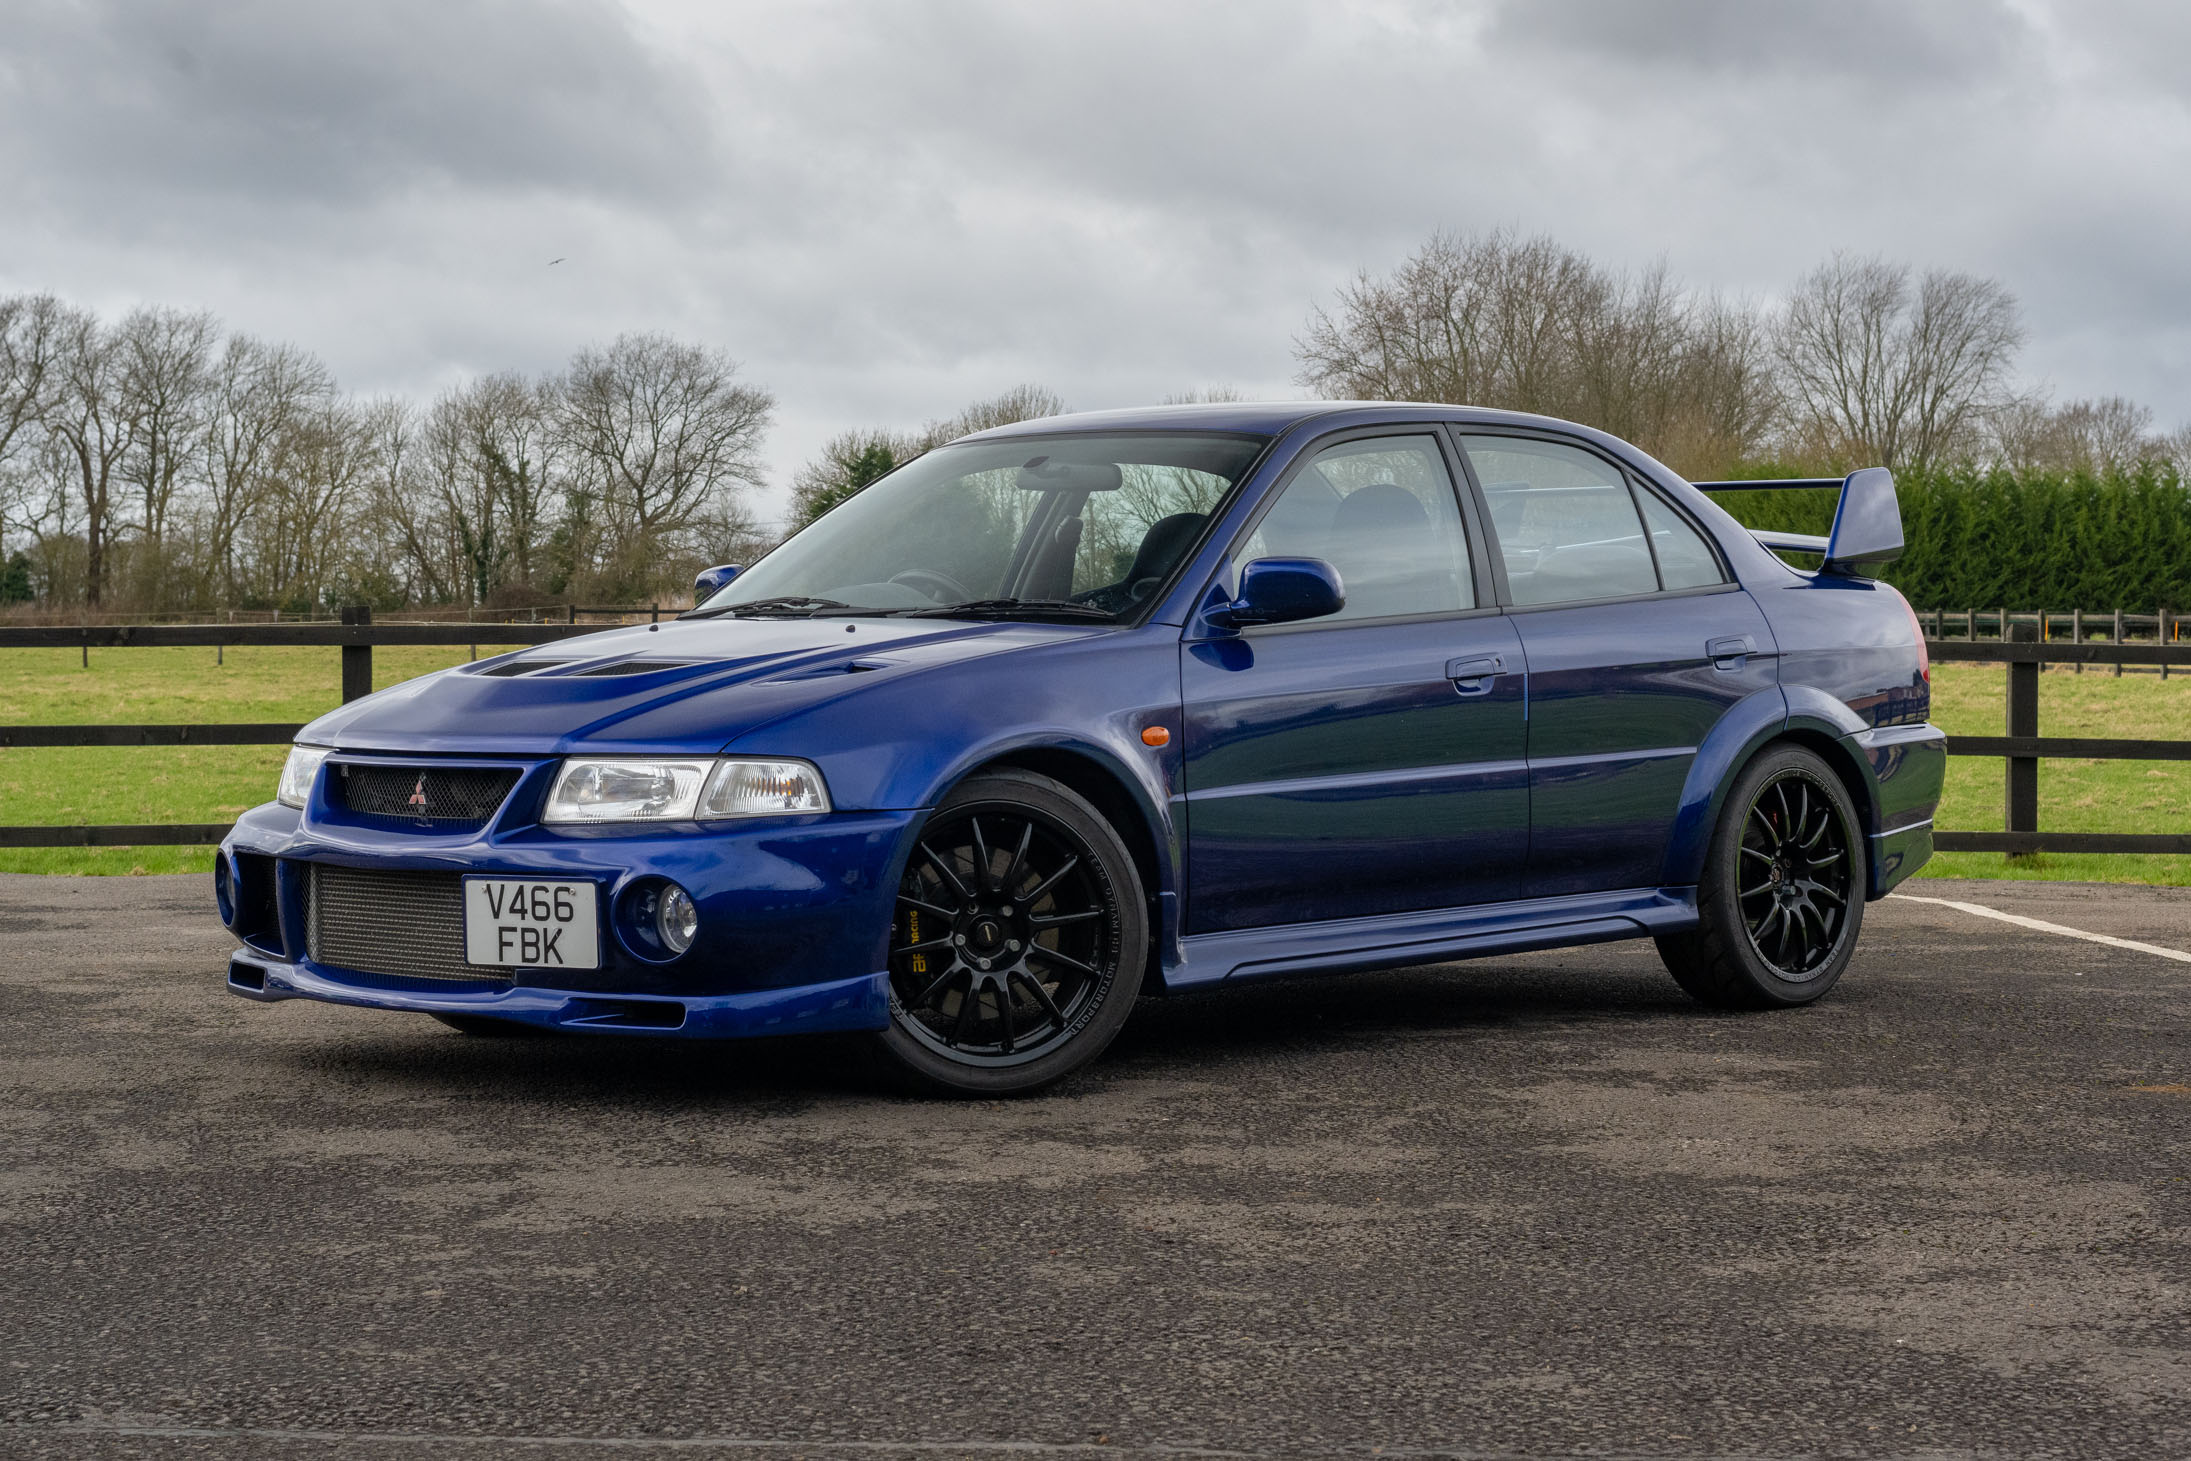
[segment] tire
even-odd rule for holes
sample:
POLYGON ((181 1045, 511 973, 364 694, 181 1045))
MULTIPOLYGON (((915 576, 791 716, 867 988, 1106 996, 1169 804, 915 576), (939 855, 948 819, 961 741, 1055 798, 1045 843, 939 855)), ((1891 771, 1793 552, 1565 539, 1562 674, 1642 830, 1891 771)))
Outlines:
POLYGON ((890 1028, 875 1038, 888 1063, 918 1090, 962 1096, 995 1096, 1033 1092, 1068 1076, 1099 1055, 1121 1028, 1140 989, 1148 956, 1146 899, 1138 871, 1121 837, 1087 801, 1061 783, 1028 771, 1005 769, 973 776, 946 796, 922 827, 900 885, 890 937, 890 1028))
POLYGON ((485 1016, 434 1013, 432 1018, 448 1027, 468 1036, 487 1038, 533 1037, 553 1032, 521 1022, 485 1016))
POLYGON ((1817 755, 1798 746, 1770 748, 1746 766, 1731 789, 1711 845, 1698 892, 1699 924, 1693 929, 1656 940, 1662 961, 1682 989, 1706 1004, 1729 1009, 1789 1008, 1813 1003, 1834 987, 1851 960, 1861 931, 1866 885, 1862 838, 1853 803, 1841 781, 1817 755))

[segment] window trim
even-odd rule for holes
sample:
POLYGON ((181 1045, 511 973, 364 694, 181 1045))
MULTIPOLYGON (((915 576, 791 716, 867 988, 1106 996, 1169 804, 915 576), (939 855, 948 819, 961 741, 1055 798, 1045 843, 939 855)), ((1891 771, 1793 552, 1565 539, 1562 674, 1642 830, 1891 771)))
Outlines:
POLYGON ((1499 605, 1508 612, 1521 613, 1564 608, 1646 601, 1659 598, 1721 592, 1741 587, 1714 535, 1695 522, 1695 518, 1645 480, 1628 462, 1590 442, 1555 431, 1452 421, 1443 423, 1451 438, 1451 446, 1464 466, 1468 490, 1475 499, 1486 526, 1486 540, 1493 538, 1488 503, 1463 439, 1470 436, 1507 437, 1569 447, 1588 453, 1611 466, 1628 488, 1659 588, 1647 593, 1612 595, 1588 599, 1569 599, 1540 604, 1516 603, 1505 569, 1503 549, 1491 554, 1499 605), (1667 589, 1641 502, 1634 497, 1638 491, 1649 491, 1699 534, 1723 576, 1720 583, 1680 589, 1667 589))
MULTIPOLYGON (((1465 472, 1465 463, 1444 431, 1445 421, 1435 419, 1414 423, 1381 423, 1337 429, 1303 442, 1279 479, 1268 489, 1225 546, 1203 596, 1228 572, 1240 548, 1251 538, 1288 488, 1327 448, 1358 439, 1427 437, 1439 444, 1462 530, 1474 603, 1462 609, 1347 619, 1324 617, 1282 624, 1246 626, 1235 632, 1243 637, 1321 629, 1338 630, 1360 626, 1431 622, 1477 617, 1504 612, 1505 606, 1495 591, 1488 603, 1482 590, 1496 555, 1491 556, 1465 472)), ((1187 629, 1192 633, 1196 620, 1190 619, 1187 629)))

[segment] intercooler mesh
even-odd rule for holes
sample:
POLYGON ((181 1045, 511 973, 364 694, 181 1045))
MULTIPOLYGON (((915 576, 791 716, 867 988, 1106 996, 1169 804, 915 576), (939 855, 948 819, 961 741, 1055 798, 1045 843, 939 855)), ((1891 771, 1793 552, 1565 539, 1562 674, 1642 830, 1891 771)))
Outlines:
POLYGON ((312 863, 307 882, 308 951, 315 962, 369 974, 429 979, 508 982, 510 971, 472 966, 465 961, 462 882, 456 873, 354 868, 312 863))

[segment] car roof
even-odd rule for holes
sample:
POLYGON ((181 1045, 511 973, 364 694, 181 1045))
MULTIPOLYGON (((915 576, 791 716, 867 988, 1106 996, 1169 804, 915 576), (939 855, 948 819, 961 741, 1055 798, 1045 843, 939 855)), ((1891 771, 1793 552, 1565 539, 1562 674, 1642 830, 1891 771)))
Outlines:
POLYGON ((978 441, 1069 432, 1139 430, 1199 430, 1276 435, 1309 421, 1338 428, 1352 424, 1372 425, 1392 421, 1444 420, 1474 424, 1546 427, 1596 438, 1599 434, 1566 421, 1525 413, 1432 403, 1347 401, 1265 401, 1153 406, 1065 414, 1009 424, 970 435, 961 440, 978 441))

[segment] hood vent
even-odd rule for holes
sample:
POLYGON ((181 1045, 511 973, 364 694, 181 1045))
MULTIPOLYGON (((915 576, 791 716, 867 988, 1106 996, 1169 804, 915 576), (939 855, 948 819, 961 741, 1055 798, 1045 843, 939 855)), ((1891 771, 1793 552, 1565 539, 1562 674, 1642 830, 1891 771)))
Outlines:
POLYGON ((568 659, 552 658, 516 658, 488 668, 474 671, 478 675, 496 677, 514 677, 546 670, 572 662, 568 659))
POLYGON ((784 683, 871 672, 892 667, 897 662, 887 659, 857 659, 844 662, 799 670, 771 678, 764 683, 784 683))
POLYGON ((575 672, 573 677, 597 677, 635 675, 685 668, 702 662, 693 660, 630 659, 591 667, 575 672))

